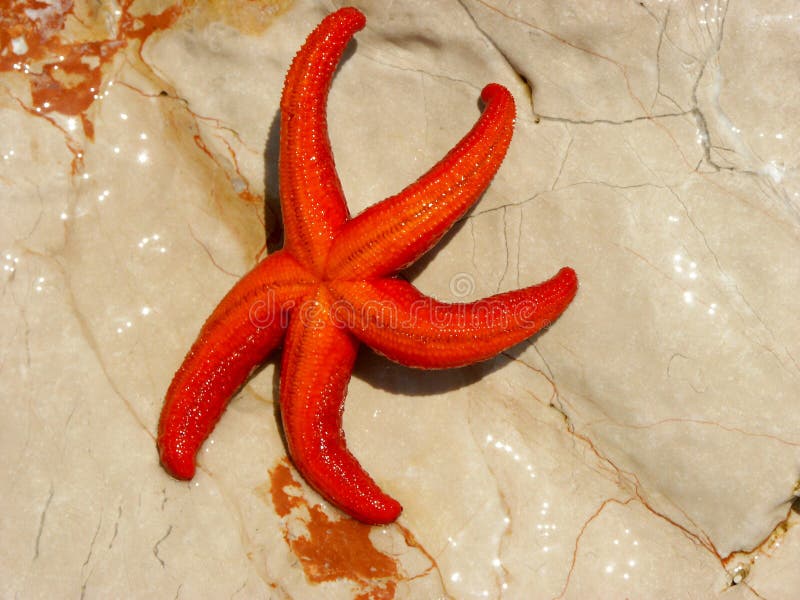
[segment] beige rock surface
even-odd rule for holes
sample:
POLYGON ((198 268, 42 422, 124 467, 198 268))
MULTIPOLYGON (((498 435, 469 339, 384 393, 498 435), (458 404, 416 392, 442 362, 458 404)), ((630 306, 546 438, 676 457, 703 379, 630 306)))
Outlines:
POLYGON ((2 419, 0 423, 0 597, 256 598, 793 598, 799 588, 800 530, 790 504, 800 493, 800 301, 800 224, 798 38, 800 13, 795 2, 635 2, 353 1, 369 19, 333 83, 329 105, 330 133, 340 175, 353 214, 407 185, 444 154, 476 120, 478 91, 490 80, 507 85, 517 98, 519 118, 509 156, 479 205, 410 276, 423 291, 445 300, 470 300, 544 279, 566 263, 577 270, 582 287, 573 305, 547 332, 488 363, 449 372, 410 371, 363 350, 349 389, 345 423, 349 445, 372 475, 406 507, 397 525, 370 529, 353 523, 328 506, 288 467, 276 420, 274 360, 237 395, 202 452, 198 474, 191 483, 174 481, 159 467, 154 438, 164 390, 207 315, 231 285, 265 253, 265 235, 276 232, 277 111, 285 70, 310 29, 340 3, 224 0, 173 7, 168 2, 96 3, 16 2, 0 14, 0 277, 2 419))

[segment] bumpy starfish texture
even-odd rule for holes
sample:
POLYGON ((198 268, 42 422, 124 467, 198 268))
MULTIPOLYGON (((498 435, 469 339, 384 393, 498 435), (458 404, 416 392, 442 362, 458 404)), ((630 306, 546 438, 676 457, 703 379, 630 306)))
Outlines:
POLYGON ((512 136, 516 110, 510 92, 499 84, 488 84, 480 94, 486 108, 472 129, 438 164, 406 189, 350 219, 327 134, 326 96, 337 64, 350 38, 365 25, 365 17, 354 8, 343 8, 325 18, 308 38, 289 68, 281 102, 280 188, 285 237, 285 247, 262 261, 238 282, 209 317, 169 387, 159 424, 158 443, 162 464, 175 477, 188 480, 194 476, 196 454, 222 414, 230 398, 285 337, 280 380, 280 408, 289 454, 305 480, 330 502, 361 522, 379 524, 395 521, 403 507, 382 491, 347 449, 342 424, 344 398, 360 341, 400 364, 424 369, 457 367, 488 359, 546 327, 564 311, 577 291, 577 277, 571 268, 562 268, 555 277, 543 283, 470 303, 446 304, 425 296, 394 274, 426 253, 483 193, 502 162, 512 136))

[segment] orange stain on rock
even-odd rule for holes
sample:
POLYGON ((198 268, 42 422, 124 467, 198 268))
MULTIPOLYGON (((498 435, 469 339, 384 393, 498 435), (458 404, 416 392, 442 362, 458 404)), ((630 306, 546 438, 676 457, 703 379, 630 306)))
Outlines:
POLYGON ((284 517, 288 515, 292 509, 305 504, 305 500, 300 497, 296 494, 288 494, 287 488, 297 492, 301 489, 301 485, 293 478, 290 468, 286 462, 282 462, 275 467, 270 473, 270 492, 273 504, 278 515, 284 517))
POLYGON ((306 523, 310 536, 291 540, 291 545, 294 552, 302 562, 307 576, 313 582, 320 582, 346 578, 358 581, 394 577, 398 575, 397 564, 393 558, 377 550, 368 536, 372 527, 348 518, 337 521, 331 521, 318 505, 308 508, 312 518, 306 523))
POLYGON ((130 10, 133 0, 122 0, 113 15, 116 19, 115 26, 107 29, 104 24, 107 16, 86 3, 75 4, 72 0, 57 0, 46 4, 36 0, 15 0, 0 13, 0 72, 15 72, 27 78, 30 86, 32 106, 30 110, 38 114, 56 113, 80 117, 86 137, 93 140, 94 128, 86 113, 95 100, 101 99, 104 66, 109 64, 119 50, 127 47, 129 41, 136 40, 142 42, 155 32, 169 27, 176 22, 183 9, 182 3, 177 3, 156 14, 133 15, 130 10))
POLYGON ((378 587, 358 595, 354 597, 354 600, 391 600, 395 597, 396 587, 396 581, 389 581, 382 587, 378 587))
MULTIPOLYGON (((215 0, 211 2, 157 0, 145 4, 131 0, 120 0, 117 6, 79 0, 0 0, 0 71, 24 78, 30 90, 30 99, 15 98, 22 108, 33 115, 47 118, 66 134, 68 148, 73 153, 72 172, 77 174, 83 161, 80 140, 71 133, 81 128, 87 140, 94 140, 94 124, 90 116, 90 108, 109 93, 108 67, 120 51, 132 50, 125 58, 144 62, 141 55, 143 43, 153 34, 170 28, 184 15, 188 16, 186 26, 195 26, 199 15, 208 22, 220 20, 227 22, 237 15, 239 31, 257 33, 262 31, 291 4, 290 0, 215 0), (48 115, 52 113, 73 117, 65 127, 48 115)), ((251 190, 239 171, 235 153, 230 146, 236 175, 224 170, 239 197, 248 204, 260 205, 262 198, 251 190)), ((197 134, 195 142, 213 161, 219 162, 197 134)), ((270 222, 277 219, 271 214, 270 222)))
POLYGON ((276 512, 280 517, 289 517, 293 509, 304 507, 308 510, 308 518, 296 516, 306 526, 307 534, 296 537, 289 536, 288 528, 284 526, 284 539, 300 562, 309 581, 319 583, 345 579, 355 582, 359 588, 357 600, 390 600, 394 598, 397 582, 402 578, 395 558, 378 550, 373 544, 369 536, 372 527, 351 519, 331 520, 319 505, 310 505, 306 499, 298 494, 303 488, 293 476, 288 464, 285 460, 270 471, 270 491, 276 512))

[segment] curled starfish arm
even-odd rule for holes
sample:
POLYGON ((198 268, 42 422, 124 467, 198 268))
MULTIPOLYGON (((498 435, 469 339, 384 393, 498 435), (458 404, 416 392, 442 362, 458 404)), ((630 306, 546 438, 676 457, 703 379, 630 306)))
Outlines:
POLYGON ((501 164, 511 140, 515 117, 514 99, 506 88, 498 84, 489 84, 483 89, 481 97, 485 104, 484 112, 471 130, 444 158, 419 179, 399 193, 369 208, 345 224, 337 236, 328 260, 327 272, 331 278, 346 279, 378 277, 392 273, 412 263, 432 247, 477 200, 489 184, 501 164))
POLYGON ((287 75, 281 101, 281 123, 279 169, 281 204, 285 235, 285 249, 314 271, 320 273, 334 234, 349 216, 341 186, 336 170, 328 136, 326 106, 329 87, 338 62, 347 44, 354 34, 365 26, 365 16, 355 9, 344 8, 326 17, 308 38, 294 59, 287 75))
POLYGON ((399 503, 382 492, 346 447, 342 423, 344 400, 359 342, 346 330, 333 323, 330 313, 330 294, 323 286, 292 315, 284 347, 280 395, 281 413, 288 448, 294 464, 309 484, 330 502, 360 521, 372 524, 382 524, 394 521, 403 509, 399 503))
POLYGON ((495 295, 472 303, 443 303, 424 295, 408 282, 398 279, 384 279, 336 282, 331 288, 337 299, 336 305, 337 319, 346 323, 356 337, 378 352, 403 365, 428 369, 457 367, 488 359, 502 351, 530 337, 556 319, 567 307, 575 295, 578 285, 575 271, 565 266, 550 280, 530 287, 495 295))
POLYGON ((157 441, 162 464, 169 473, 180 479, 191 479, 195 472, 195 457, 200 447, 216 425, 229 400, 253 371, 281 341, 285 329, 286 315, 293 303, 307 289, 310 279, 305 269, 286 253, 280 251, 264 260, 237 283, 209 317, 168 388, 160 418, 157 441))

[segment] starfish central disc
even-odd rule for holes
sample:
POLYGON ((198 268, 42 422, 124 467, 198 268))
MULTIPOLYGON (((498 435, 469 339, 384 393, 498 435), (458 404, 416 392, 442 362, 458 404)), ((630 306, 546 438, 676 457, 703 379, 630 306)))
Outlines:
POLYGON ((364 16, 354 8, 343 8, 325 18, 309 36, 289 68, 281 101, 279 177, 285 248, 263 260, 237 283, 208 318, 169 387, 159 423, 158 442, 162 464, 173 476, 187 480, 194 476, 196 454, 222 414, 229 400, 263 361, 284 340, 280 382, 280 410, 289 453, 298 471, 323 497, 356 519, 373 524, 393 522, 403 509, 398 502, 384 493, 347 449, 342 424, 344 398, 359 345, 363 343, 400 364, 423 369, 458 367, 487 359, 528 338, 556 319, 568 306, 578 289, 575 271, 564 267, 549 281, 470 303, 446 304, 427 297, 395 274, 425 254, 479 198, 502 163, 512 136, 516 109, 510 92, 499 84, 488 84, 480 94, 485 108, 475 125, 441 161, 401 192, 350 218, 328 138, 326 116, 327 93, 336 67, 351 37, 366 24, 364 16))

